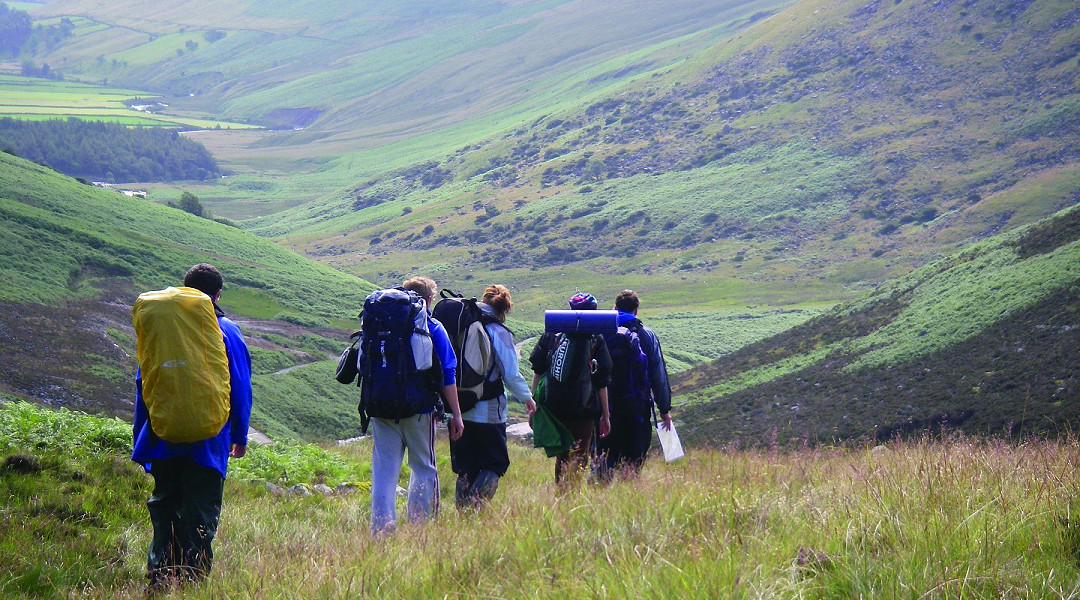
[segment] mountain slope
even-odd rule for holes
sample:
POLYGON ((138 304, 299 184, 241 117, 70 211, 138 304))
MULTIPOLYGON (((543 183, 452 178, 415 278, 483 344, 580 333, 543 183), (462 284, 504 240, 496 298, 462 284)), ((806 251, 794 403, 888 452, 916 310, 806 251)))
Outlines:
MULTIPOLYGON (((507 110, 576 77, 589 67, 614 57, 649 49, 640 66, 675 61, 679 54, 664 53, 662 45, 778 4, 772 0, 744 0, 734 3, 674 1, 658 5, 648 3, 615 4, 594 0, 551 0, 455 2, 436 0, 420 3, 391 0, 360 4, 343 0, 243 3, 227 5, 201 0, 170 5, 132 0, 104 4, 82 0, 53 0, 31 12, 38 19, 67 17, 76 24, 75 35, 39 58, 67 76, 87 81, 138 82, 143 88, 166 93, 171 110, 200 110, 288 129, 304 127, 303 134, 275 136, 270 145, 304 146, 314 141, 362 143, 436 129, 483 114, 507 110)), ((627 73, 594 81, 593 88, 609 87, 627 73)))
POLYGON ((877 439, 947 427, 975 434, 1010 435, 1034 433, 1069 434, 1080 424, 1080 382, 1076 368, 1080 350, 1080 207, 1073 207, 1041 222, 981 242, 887 284, 861 300, 848 303, 777 336, 744 347, 720 359, 672 377, 673 391, 683 403, 678 412, 687 425, 686 436, 694 442, 717 444, 877 439))
MULTIPOLYGON (((210 262, 220 267, 227 282, 220 305, 241 324, 252 350, 256 384, 260 392, 253 423, 279 437, 351 437, 356 429, 354 387, 305 384, 318 395, 296 396, 308 375, 287 368, 330 358, 342 349, 365 295, 374 288, 373 284, 314 263, 270 242, 231 227, 113 191, 88 186, 46 168, 0 152, 0 220, 4 233, 0 241, 4 277, 0 279, 0 390, 42 403, 126 417, 130 416, 135 366, 130 306, 139 292, 179 284, 185 271, 196 262, 210 262), (321 399, 318 411, 305 406, 313 396, 321 399)), ((323 379, 330 381, 333 365, 324 363, 323 379)))
MULTIPOLYGON (((721 285, 728 278, 766 282, 823 282, 837 298, 852 284, 881 282, 935 258, 957 246, 1037 220, 1074 203, 1080 187, 1079 62, 1080 33, 1075 2, 1044 0, 997 5, 938 2, 873 3, 808 1, 768 18, 661 74, 637 81, 633 89, 579 108, 564 105, 502 137, 464 143, 455 153, 364 179, 313 204, 249 223, 253 231, 276 238, 317 259, 366 277, 396 273, 426 263, 455 286, 466 277, 547 280, 571 264, 594 275, 625 275, 721 285)), ((378 153, 349 155, 325 168, 340 176, 348 163, 378 164, 378 153)))

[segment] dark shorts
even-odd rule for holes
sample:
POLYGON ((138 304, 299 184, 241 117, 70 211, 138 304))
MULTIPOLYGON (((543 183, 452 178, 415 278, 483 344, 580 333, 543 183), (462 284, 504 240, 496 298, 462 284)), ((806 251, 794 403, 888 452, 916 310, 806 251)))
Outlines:
POLYGON ((482 470, 494 471, 500 477, 504 475, 510 464, 507 448, 506 423, 479 423, 471 421, 464 421, 464 432, 458 440, 451 440, 450 445, 452 470, 456 474, 475 474, 482 470))

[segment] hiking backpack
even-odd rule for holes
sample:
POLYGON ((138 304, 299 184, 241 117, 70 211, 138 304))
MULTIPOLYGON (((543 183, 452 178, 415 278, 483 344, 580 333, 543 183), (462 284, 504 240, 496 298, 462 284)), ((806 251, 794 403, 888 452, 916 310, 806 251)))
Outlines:
POLYGON ((619 325, 615 333, 603 334, 611 356, 613 365, 611 379, 608 388, 609 405, 612 418, 623 417, 640 417, 649 415, 651 400, 651 392, 648 371, 648 358, 641 346, 640 336, 636 331, 619 325))
POLYGON ((367 297, 360 315, 361 330, 358 372, 360 377, 361 397, 359 408, 362 433, 366 433, 370 418, 375 417, 399 420, 441 406, 440 394, 443 374, 438 357, 434 351, 425 302, 414 292, 397 287, 374 292, 367 297))
POLYGON ((553 345, 548 354, 548 367, 542 378, 543 388, 539 398, 549 410, 559 415, 572 415, 579 414, 593 408, 590 404, 592 393, 592 375, 596 369, 596 362, 592 355, 597 338, 590 334, 571 334, 559 332, 553 335, 553 345))
POLYGON ((459 404, 462 413, 472 409, 478 401, 499 397, 504 391, 504 386, 501 378, 490 379, 496 370, 495 354, 491 339, 484 325, 499 322, 495 317, 485 312, 478 306, 476 297, 467 299, 449 290, 441 290, 442 299, 434 306, 432 316, 441 322, 446 329, 457 357, 457 383, 459 404))
POLYGON ((228 358, 215 307, 210 297, 200 290, 187 287, 170 287, 164 290, 144 292, 134 302, 132 316, 136 337, 136 350, 142 384, 142 397, 148 412, 151 429, 160 439, 175 443, 189 443, 214 437, 222 430, 230 415, 230 376, 228 358))

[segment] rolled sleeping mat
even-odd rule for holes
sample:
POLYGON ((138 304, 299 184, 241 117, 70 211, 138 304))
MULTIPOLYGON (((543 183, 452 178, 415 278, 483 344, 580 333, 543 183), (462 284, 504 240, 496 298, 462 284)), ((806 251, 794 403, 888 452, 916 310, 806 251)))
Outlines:
POLYGON ((615 333, 618 326, 618 310, 546 310, 545 315, 545 331, 549 332, 580 333, 615 333))

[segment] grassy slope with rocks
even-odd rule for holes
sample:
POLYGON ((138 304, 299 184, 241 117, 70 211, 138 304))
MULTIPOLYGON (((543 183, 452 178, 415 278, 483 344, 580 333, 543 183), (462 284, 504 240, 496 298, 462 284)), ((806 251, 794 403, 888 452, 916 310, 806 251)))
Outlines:
MULTIPOLYGON (((691 57, 680 66, 640 80, 619 94, 560 106, 499 136, 464 141, 455 152, 362 178, 313 204, 247 225, 321 261, 370 278, 394 275, 423 264, 454 286, 480 277, 540 282, 546 288, 570 272, 616 291, 606 278, 633 278, 676 286, 683 280, 722 289, 733 279, 762 285, 821 286, 834 300, 861 283, 875 283, 906 272, 966 243, 1029 223, 1071 205, 1079 188, 1076 120, 1079 32, 1075 3, 1061 0, 1016 1, 1005 5, 917 2, 868 4, 853 0, 837 3, 801 2, 691 57)), ((373 163, 377 154, 370 151, 334 164, 373 163)))
MULTIPOLYGON (((939 442, 915 441, 876 446, 793 451, 701 449, 676 464, 649 460, 640 479, 559 495, 554 487, 551 462, 539 450, 511 444, 511 467, 488 511, 462 516, 447 505, 429 527, 403 526, 398 533, 375 544, 368 534, 368 495, 363 492, 303 495, 274 493, 268 485, 364 483, 371 450, 369 441, 347 446, 254 446, 246 458, 231 461, 221 525, 215 540, 215 568, 206 582, 170 595, 181 598, 415 598, 462 597, 547 598, 556 595, 597 598, 914 598, 995 597, 1058 598, 1080 595, 1080 536, 1076 519, 1080 447, 1074 439, 1009 444, 952 437, 939 442)), ((143 599, 145 554, 152 531, 144 507, 151 480, 126 458, 126 424, 68 413, 0 403, 0 489, 6 499, 0 522, 0 595, 13 599, 143 599)), ((454 495, 444 439, 437 443, 443 500, 454 495)))
POLYGON ((693 442, 721 445, 739 441, 756 444, 774 441, 823 443, 854 438, 886 439, 949 426, 973 434, 1072 434, 1080 424, 1076 359, 1080 351, 1080 207, 1073 207, 1048 219, 978 243, 884 285, 865 297, 843 305, 774 337, 750 344, 717 360, 673 377, 673 391, 680 398, 686 437, 693 442))

